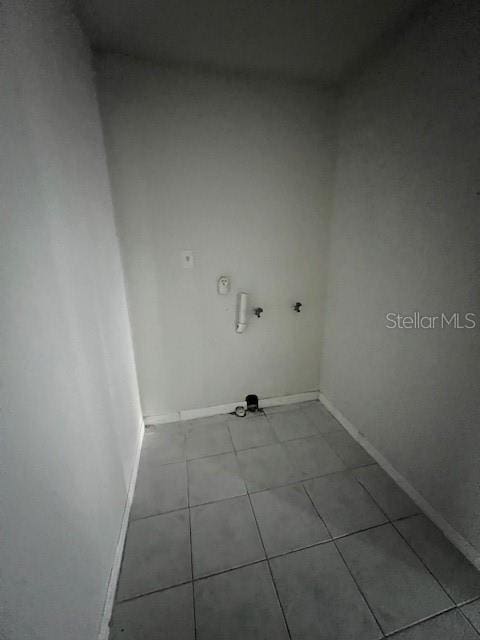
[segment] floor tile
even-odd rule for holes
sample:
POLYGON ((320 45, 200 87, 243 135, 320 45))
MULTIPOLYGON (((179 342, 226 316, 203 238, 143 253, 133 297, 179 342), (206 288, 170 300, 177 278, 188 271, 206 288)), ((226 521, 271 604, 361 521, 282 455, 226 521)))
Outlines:
POLYGON ((461 614, 458 610, 454 610, 433 618, 392 636, 392 640, 478 640, 479 636, 461 614))
POLYGON ((331 447, 343 461, 350 468, 371 464, 375 462, 373 458, 352 438, 348 432, 344 430, 345 431, 336 431, 328 433, 323 436, 331 447))
POLYGON ((463 612, 467 617, 478 632, 480 633, 480 600, 465 605, 461 608, 463 612))
POLYGON ((222 423, 206 423, 201 425, 188 428, 186 434, 186 451, 187 459, 191 459, 234 451, 233 446, 226 422, 222 423))
POLYGON ((262 416, 258 416, 249 419, 237 418, 229 421, 228 423, 234 446, 238 450, 256 447, 276 442, 276 437, 272 427, 266 417, 262 416))
POLYGON ((323 406, 320 402, 316 402, 301 408, 304 412, 315 425, 320 433, 326 433, 334 431, 342 431, 344 430, 342 426, 323 406))
POLYGON ((191 506, 238 496, 246 494, 246 486, 241 476, 238 462, 236 456, 232 453, 218 455, 189 461, 188 466, 189 497, 191 506))
POLYGON ((298 481, 300 477, 293 467, 282 445, 278 444, 274 444, 238 452, 237 456, 241 466, 242 474, 246 482, 249 491, 258 491, 298 481))
POLYGON ((175 421, 175 422, 155 424, 153 425, 146 425, 145 428, 144 446, 147 441, 149 436, 153 434, 164 433, 162 434, 169 433, 173 434, 176 433, 185 433, 185 424, 181 421, 175 421))
POLYGON ((195 583, 195 598, 197 629, 197 640, 288 640, 288 635, 282 613, 266 562, 257 564, 204 579, 195 583))
POLYGON ((159 465, 153 456, 142 456, 130 515, 131 519, 135 519, 147 516, 160 514, 165 512, 188 507, 187 500, 186 462, 159 465))
POLYGON ((321 436, 305 438, 284 443, 287 454, 294 468, 301 479, 305 479, 330 473, 345 470, 345 465, 321 436))
POLYGON ((324 520, 332 536, 341 536, 387 522, 385 516, 378 508, 367 492, 348 471, 315 479, 304 484, 319 513, 324 520))
POLYGON ((452 603, 438 583, 425 568, 421 562, 391 525, 387 524, 370 530, 355 534, 337 541, 338 546, 353 575, 385 632, 389 633, 451 607, 452 603))
POLYGON ((382 636, 374 619, 333 543, 321 545, 270 560, 274 578, 292 636, 293 640, 374 640, 382 636))
POLYGON ((185 460, 185 437, 183 425, 179 422, 166 425, 159 425, 149 429, 144 438, 142 450, 142 457, 147 458, 152 458, 160 464, 175 462, 179 462, 185 460))
POLYGON ((318 435, 318 430, 302 410, 298 409, 293 411, 286 411, 273 414, 269 416, 269 420, 274 430, 276 435, 280 441, 285 441, 314 435, 318 435))
POLYGON ((266 550, 269 556, 294 550, 326 540, 330 538, 327 530, 315 511, 309 499, 301 485, 294 485, 252 494, 251 498, 254 510, 266 550))
POLYGON ((195 635, 194 626, 192 583, 145 596, 116 605, 113 614, 110 636, 110 640, 194 640, 195 635))
POLYGON ((429 520, 423 515, 418 515, 395 523, 396 527, 434 575, 454 601, 459 604, 480 596, 480 573, 466 559, 445 537, 441 531, 429 520))
POLYGON ((202 576, 236 567, 263 559, 265 556, 248 496, 244 496, 191 508, 191 523, 194 577, 202 576))
POLYGON ((176 585, 191 579, 191 560, 189 534, 188 511, 183 510, 130 522, 126 543, 119 584, 118 596, 119 600, 130 598, 163 588, 176 585))
POLYGON ((355 471, 355 476, 359 481, 367 490, 380 507, 387 515, 389 518, 394 519, 416 514, 420 511, 413 502, 378 465, 372 465, 355 471))

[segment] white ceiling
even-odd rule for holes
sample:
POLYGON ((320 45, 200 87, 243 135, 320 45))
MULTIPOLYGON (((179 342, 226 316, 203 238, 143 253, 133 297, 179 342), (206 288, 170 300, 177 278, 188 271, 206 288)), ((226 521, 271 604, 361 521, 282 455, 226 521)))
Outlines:
POLYGON ((405 21, 417 0, 77 0, 77 9, 85 30, 94 47, 99 50, 128 54, 165 63, 197 64, 232 70, 246 70, 288 75, 300 78, 313 78, 326 83, 335 82, 356 65, 383 34, 392 32, 405 21))

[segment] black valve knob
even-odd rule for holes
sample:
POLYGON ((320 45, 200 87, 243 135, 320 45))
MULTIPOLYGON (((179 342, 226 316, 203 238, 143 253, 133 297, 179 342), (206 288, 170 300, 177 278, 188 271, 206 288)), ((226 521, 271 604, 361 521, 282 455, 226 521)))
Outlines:
POLYGON ((298 314, 301 310, 302 304, 301 302, 296 302, 293 306, 293 308, 298 314))
POLYGON ((259 318, 260 318, 262 313, 264 312, 263 308, 259 307, 258 307, 254 309, 254 314, 259 318))

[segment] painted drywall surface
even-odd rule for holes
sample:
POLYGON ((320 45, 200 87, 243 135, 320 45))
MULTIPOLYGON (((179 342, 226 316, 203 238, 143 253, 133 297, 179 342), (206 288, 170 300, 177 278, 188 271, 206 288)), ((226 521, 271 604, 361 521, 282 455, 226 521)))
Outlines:
POLYGON ((1 532, 0 557, 0 636, 12 640, 90 640, 96 638, 123 512, 141 418, 126 303, 99 118, 88 55, 78 28, 61 3, 19 0, 1 5, 0 120, 1 261, 0 368, 0 510, 1 532))
POLYGON ((294 2, 229 2, 214 0, 192 4, 191 0, 175 0, 122 2, 120 11, 116 0, 82 0, 77 2, 79 12, 95 48, 102 51, 119 52, 152 60, 211 66, 224 69, 253 70, 282 76, 310 78, 329 83, 335 82, 371 45, 380 35, 404 20, 418 0, 390 0, 386 3, 375 0, 343 0, 339 2, 315 2, 302 0, 294 2))
POLYGON ((478 78, 479 34, 479 7, 475 2, 435 3, 428 16, 415 25, 389 55, 347 88, 342 100, 327 308, 320 389, 448 522, 473 544, 480 548, 480 406, 477 398, 480 367, 479 327, 480 237, 478 78), (425 314, 477 313, 476 330, 386 329, 385 313, 394 312, 407 315, 416 311, 425 314))
POLYGON ((242 78, 192 74, 147 66, 123 57, 107 56, 98 60, 99 91, 119 234, 123 256, 143 410, 148 415, 234 402, 253 392, 264 398, 302 392, 318 388, 320 339, 326 264, 326 233, 330 202, 333 95, 300 84, 291 86, 242 78), (250 294, 250 308, 260 306, 265 310, 261 320, 253 316, 244 335, 234 333, 236 292, 245 290, 250 294), (229 296, 216 295, 216 280, 222 273, 231 276, 232 288, 229 296), (182 268, 181 251, 193 250, 195 265, 191 270, 182 268), (304 309, 297 315, 290 306, 296 301, 304 302, 304 309))

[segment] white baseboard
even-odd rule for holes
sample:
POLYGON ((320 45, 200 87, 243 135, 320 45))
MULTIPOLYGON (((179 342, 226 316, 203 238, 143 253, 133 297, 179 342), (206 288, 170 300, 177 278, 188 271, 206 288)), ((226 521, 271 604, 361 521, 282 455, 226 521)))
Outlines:
MULTIPOLYGON (((170 422, 174 422, 212 416, 222 414, 227 414, 233 412, 237 406, 245 406, 245 400, 237 402, 195 409, 183 410, 176 412, 154 415, 144 416, 145 425, 161 424, 170 422)), ((281 405, 285 405, 316 400, 319 398, 319 390, 314 390, 297 394, 260 399, 258 404, 261 408, 281 405)))
POLYGON ((234 411, 236 407, 240 405, 245 406, 245 401, 241 402, 231 403, 203 408, 184 410, 179 411, 180 416, 180 420, 192 420, 198 418, 209 417, 211 416, 230 413, 234 411))
POLYGON ((449 524, 439 512, 411 485, 407 479, 394 468, 391 464, 345 416, 335 407, 325 395, 320 392, 318 398, 325 407, 363 448, 368 452, 383 469, 405 492, 428 518, 442 531, 445 536, 476 568, 480 570, 480 552, 449 524))
POLYGON ((131 475, 119 534, 116 546, 113 564, 108 581, 106 595, 98 637, 98 640, 108 640, 110 630, 109 625, 113 609, 114 602, 117 584, 120 571, 130 512, 134 494, 144 434, 145 433, 143 418, 139 426, 139 433, 137 447, 132 471, 131 475))
POLYGON ((283 396, 277 397, 267 398, 260 401, 260 405, 262 408, 285 405, 294 404, 311 401, 318 400, 319 396, 319 391, 315 390, 292 395, 283 396))
POLYGON ((155 415, 148 415, 144 416, 144 423, 146 426, 158 424, 162 424, 181 421, 180 412, 172 412, 170 413, 161 414, 155 415))

